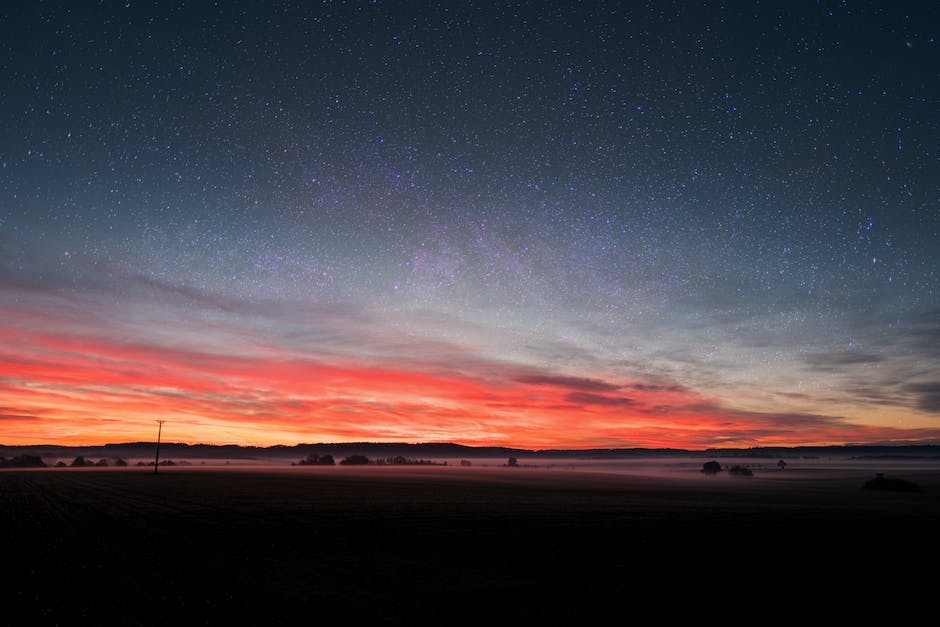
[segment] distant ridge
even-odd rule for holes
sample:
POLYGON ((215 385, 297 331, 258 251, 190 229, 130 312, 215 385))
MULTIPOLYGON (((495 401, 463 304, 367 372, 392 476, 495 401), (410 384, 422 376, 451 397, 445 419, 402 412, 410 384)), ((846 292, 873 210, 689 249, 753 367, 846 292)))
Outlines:
MULTIPOLYGON (((476 447, 450 443, 409 443, 347 442, 343 443, 317 443, 290 445, 254 446, 171 443, 161 443, 161 458, 278 461, 290 461, 303 458, 312 453, 339 456, 358 454, 374 457, 403 456, 415 458, 518 458, 617 459, 651 457, 703 457, 804 458, 847 457, 893 459, 940 459, 940 445, 864 445, 728 448, 712 448, 701 450, 657 448, 530 449, 506 447, 476 447)), ((65 446, 45 444, 14 446, 0 444, 0 457, 26 454, 63 458, 80 456, 99 457, 147 458, 153 455, 155 442, 130 442, 90 446, 65 446)))

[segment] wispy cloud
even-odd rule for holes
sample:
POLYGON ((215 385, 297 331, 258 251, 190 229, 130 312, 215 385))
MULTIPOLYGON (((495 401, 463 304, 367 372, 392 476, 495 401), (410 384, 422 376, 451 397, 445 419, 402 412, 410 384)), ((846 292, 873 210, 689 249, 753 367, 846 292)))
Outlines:
POLYGON ((526 384, 539 385, 546 385, 580 391, 617 391, 621 386, 603 380, 580 377, 558 375, 538 374, 528 374, 516 378, 516 381, 526 384))
MULTIPOLYGON (((171 418, 178 438, 193 441, 247 441, 265 443, 347 439, 450 440, 473 444, 509 444, 540 447, 613 445, 706 447, 716 445, 785 444, 915 438, 914 430, 866 427, 822 412, 747 412, 701 392, 678 377, 688 368, 702 369, 719 362, 700 352, 692 353, 675 344, 659 351, 669 359, 647 367, 640 359, 624 360, 571 343, 573 359, 543 359, 549 353, 564 352, 569 343, 546 339, 547 353, 524 349, 516 360, 493 350, 488 327, 451 315, 425 311, 379 312, 358 303, 321 303, 292 300, 240 300, 137 275, 122 275, 119 287, 98 280, 81 290, 63 290, 60 285, 23 287, 8 283, 0 328, 0 415, 11 436, 27 443, 41 433, 59 441, 90 442, 149 437, 154 417, 171 418), (524 358, 539 353, 539 364, 524 358)), ((879 352, 813 352, 803 362, 813 368, 852 368, 882 362, 879 352)), ((903 387, 922 411, 937 412, 939 391, 928 382, 903 387)), ((868 403, 884 402, 875 386, 864 394, 868 403)), ((528 335, 520 345, 538 346, 538 336, 528 335)), ((793 394, 792 400, 811 402, 813 396, 793 394)), ((933 437, 928 429, 915 436, 933 437)))
POLYGON ((917 395, 917 400, 916 405, 921 410, 933 413, 940 413, 940 381, 930 381, 932 382, 913 383, 906 386, 906 390, 917 395))
POLYGON ((831 371, 853 366, 869 364, 875 364, 883 361, 884 357, 880 354, 857 351, 833 351, 829 352, 819 352, 803 356, 803 361, 814 369, 822 371, 831 371))
POLYGON ((622 396, 609 396, 587 392, 572 392, 565 395, 564 398, 568 402, 584 406, 591 406, 628 407, 634 407, 639 404, 634 399, 622 396))

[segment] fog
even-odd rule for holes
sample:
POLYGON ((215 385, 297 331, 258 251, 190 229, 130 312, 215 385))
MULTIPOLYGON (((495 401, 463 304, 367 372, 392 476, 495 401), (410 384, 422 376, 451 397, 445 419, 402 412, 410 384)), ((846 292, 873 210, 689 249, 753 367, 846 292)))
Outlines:
MULTIPOLYGON (((409 475, 431 476, 444 474, 450 476, 475 472, 495 477, 503 475, 507 478, 538 474, 574 479, 600 475, 684 481, 705 481, 719 484, 752 481, 762 484, 787 482, 799 480, 839 480, 856 481, 882 472, 890 476, 909 476, 928 472, 935 474, 940 473, 940 458, 922 458, 804 457, 787 457, 783 468, 778 467, 779 458, 688 456, 690 455, 612 459, 547 458, 538 456, 516 458, 514 467, 508 458, 421 458, 422 463, 393 464, 376 462, 379 458, 370 458, 370 465, 347 466, 339 464, 342 458, 337 458, 336 466, 312 466, 294 465, 300 460, 274 456, 249 458, 185 458, 161 457, 160 472, 177 472, 203 469, 256 470, 275 470, 292 473, 347 474, 354 472, 402 476, 409 475), (723 471, 711 476, 701 472, 704 463, 713 460, 721 464, 723 471), (751 477, 735 476, 728 472, 736 464, 753 472, 751 477)), ((90 455, 85 458, 93 464, 104 458, 108 466, 71 467, 74 457, 42 457, 48 469, 72 472, 94 470, 125 471, 153 471, 153 457, 124 457, 127 466, 115 466, 116 458, 90 455), (58 461, 65 464, 67 468, 53 468, 58 461)))

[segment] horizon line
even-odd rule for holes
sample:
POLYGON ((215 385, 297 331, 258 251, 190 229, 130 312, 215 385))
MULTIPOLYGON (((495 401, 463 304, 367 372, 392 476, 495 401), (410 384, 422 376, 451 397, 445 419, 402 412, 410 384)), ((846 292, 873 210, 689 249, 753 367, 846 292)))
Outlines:
MULTIPOLYGON (((392 441, 343 441, 341 442, 303 442, 292 444, 255 445, 249 444, 194 442, 161 442, 162 447, 171 446, 231 448, 268 450, 277 448, 360 446, 450 446, 473 450, 502 449, 535 453, 548 452, 636 451, 657 451, 702 452, 721 450, 799 449, 856 448, 870 447, 889 448, 912 447, 940 447, 940 443, 932 442, 896 442, 817 444, 735 446, 715 446, 697 449, 674 447, 648 447, 638 446, 567 448, 535 448, 507 445, 467 445, 449 441, 404 442, 392 441)), ((156 446, 156 441, 129 441, 125 442, 110 442, 102 444, 61 444, 47 443, 25 444, 8 444, 0 443, 0 448, 14 449, 19 448, 38 448, 43 447, 68 449, 113 447, 124 446, 156 446)))

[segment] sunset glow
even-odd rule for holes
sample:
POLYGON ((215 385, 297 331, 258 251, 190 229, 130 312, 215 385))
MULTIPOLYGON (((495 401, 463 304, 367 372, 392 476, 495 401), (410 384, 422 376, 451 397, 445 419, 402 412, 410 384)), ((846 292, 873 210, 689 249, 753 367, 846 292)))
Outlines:
POLYGON ((210 317, 216 310, 162 293, 133 303, 148 311, 156 338, 141 326, 129 333, 137 320, 95 312, 100 295, 39 294, 8 284, 4 293, 19 296, 4 308, 1 397, 5 444, 37 443, 91 444, 152 439, 155 418, 168 420, 167 434, 176 441, 263 445, 339 441, 453 441, 470 445, 513 445, 537 448, 741 446, 886 441, 922 441, 936 437, 930 427, 868 424, 822 413, 747 411, 734 407, 734 397, 718 399, 675 380, 617 373, 611 369, 560 369, 488 354, 487 349, 401 332, 408 314, 374 321, 371 338, 359 335, 366 314, 310 305, 282 304, 277 315, 229 313, 200 335, 201 322, 187 328, 185 319, 210 317), (331 337, 325 351, 292 339, 291 329, 306 325, 331 337), (39 296, 56 301, 57 307, 42 314, 28 306, 39 296))

